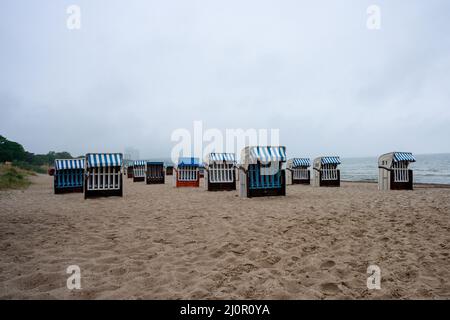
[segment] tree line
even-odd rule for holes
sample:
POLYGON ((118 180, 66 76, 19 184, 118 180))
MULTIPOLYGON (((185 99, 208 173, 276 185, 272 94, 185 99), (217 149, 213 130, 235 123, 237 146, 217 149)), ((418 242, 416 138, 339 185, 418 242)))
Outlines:
POLYGON ((51 151, 46 154, 36 154, 26 151, 22 145, 16 142, 8 140, 5 136, 0 135, 0 163, 11 162, 16 165, 25 169, 41 172, 45 172, 45 169, 41 168, 44 166, 49 166, 53 165, 55 159, 73 159, 72 155, 68 152, 59 152, 51 151))

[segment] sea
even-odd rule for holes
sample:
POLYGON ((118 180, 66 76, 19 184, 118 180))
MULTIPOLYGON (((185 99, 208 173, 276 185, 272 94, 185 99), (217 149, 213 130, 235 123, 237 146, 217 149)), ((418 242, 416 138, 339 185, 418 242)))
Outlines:
MULTIPOLYGON (((413 171, 414 183, 450 184, 450 154, 420 154, 413 156, 416 158, 416 162, 410 164, 410 167, 413 171)), ((341 158, 342 165, 340 165, 341 175, 341 179, 345 181, 378 181, 378 168, 377 157, 366 157, 362 158, 341 158)))
MULTIPOLYGON (((417 161, 409 165, 414 171, 414 182, 419 183, 446 184, 450 184, 450 153, 443 154, 413 154, 417 161)), ((378 179, 378 157, 357 157, 353 158, 341 157, 341 164, 339 167, 341 171, 341 179, 344 181, 357 181, 376 182, 378 179)), ((163 161, 168 164, 173 162, 168 158, 158 158, 151 161, 163 161)))

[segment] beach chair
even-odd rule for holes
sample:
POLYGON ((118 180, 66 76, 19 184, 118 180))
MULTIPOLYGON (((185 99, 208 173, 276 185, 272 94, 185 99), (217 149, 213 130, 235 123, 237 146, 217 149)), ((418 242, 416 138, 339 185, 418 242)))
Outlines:
POLYGON ((162 162, 147 162, 146 165, 146 184, 164 184, 165 182, 165 178, 164 163, 162 162))
POLYGON ((413 190, 413 170, 409 169, 410 163, 417 161, 411 152, 390 152, 380 156, 378 160, 379 175, 378 182, 378 190, 413 190))
POLYGON ((173 175, 173 171, 174 167, 172 165, 168 165, 166 168, 166 175, 173 175))
POLYGON ((127 166, 126 170, 127 174, 127 178, 132 179, 133 177, 133 169, 132 165, 130 166, 131 165, 127 166))
POLYGON ((137 160, 133 162, 133 182, 140 182, 145 181, 146 175, 146 161, 142 160, 137 160))
POLYGON ((236 161, 235 154, 231 153, 209 153, 207 161, 205 165, 205 186, 208 191, 217 191, 232 190, 236 190, 235 167, 236 161))
POLYGON ((54 179, 54 193, 56 194, 72 192, 83 192, 84 169, 85 165, 85 159, 56 159, 54 163, 54 169, 53 173, 54 179))
POLYGON ((199 167, 199 159, 191 157, 183 157, 179 159, 177 164, 174 168, 174 185, 177 187, 199 187, 200 182, 199 167))
POLYGON ((123 196, 122 154, 118 153, 90 153, 86 155, 85 162, 85 175, 84 192, 85 198, 104 196, 123 196))
POLYGON ((250 146, 243 149, 241 153, 241 164, 239 168, 239 184, 240 188, 239 193, 241 197, 280 196, 286 195, 286 191, 285 170, 281 167, 286 160, 286 151, 284 146, 250 146))
POLYGON ((324 156, 314 159, 313 164, 313 168, 314 172, 313 177, 313 185, 319 187, 340 187, 340 171, 337 167, 341 162, 339 157, 335 156, 324 156))
POLYGON ((294 158, 287 161, 286 169, 287 184, 310 184, 310 172, 308 168, 310 167, 310 158, 294 158))
POLYGON ((204 178, 205 174, 205 170, 206 164, 204 163, 200 163, 199 166, 199 176, 200 178, 204 178))

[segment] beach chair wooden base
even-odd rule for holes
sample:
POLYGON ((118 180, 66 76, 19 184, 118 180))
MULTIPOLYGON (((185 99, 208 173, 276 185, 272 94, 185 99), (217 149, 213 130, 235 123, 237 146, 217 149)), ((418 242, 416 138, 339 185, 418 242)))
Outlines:
POLYGON ((391 173, 390 178, 390 189, 393 190, 413 190, 413 172, 412 170, 408 170, 408 172, 409 178, 407 182, 395 182, 394 178, 394 174, 391 173))
POLYGON ((252 189, 248 190, 247 198, 257 197, 274 196, 285 196, 286 194, 285 188, 281 187, 283 188, 271 189, 252 189))
POLYGON ((229 191, 236 190, 236 182, 228 182, 216 183, 212 183, 208 181, 207 184, 207 190, 210 191, 229 191))
POLYGON ((292 184, 304 184, 309 185, 310 183, 310 179, 292 179, 292 184))
POLYGON ((181 181, 177 180, 176 183, 176 187, 198 187, 200 186, 200 182, 199 180, 191 181, 181 181))
POLYGON ((105 190, 85 191, 84 193, 85 197, 83 198, 87 199, 90 198, 107 197, 114 196, 123 197, 123 189, 120 189, 116 190, 105 190))
POLYGON ((133 182, 141 182, 145 181, 145 177, 133 177, 133 182))
POLYGON ((165 180, 164 176, 159 178, 155 178, 147 177, 146 180, 146 184, 165 184, 165 180))
POLYGON ((83 193, 83 187, 81 186, 77 187, 70 187, 60 188, 54 187, 54 194, 58 194, 73 193, 83 193))

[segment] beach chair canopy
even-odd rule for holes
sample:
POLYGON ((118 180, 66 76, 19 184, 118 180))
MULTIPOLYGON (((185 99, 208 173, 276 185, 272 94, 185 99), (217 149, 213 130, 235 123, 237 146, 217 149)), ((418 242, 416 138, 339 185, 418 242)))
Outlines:
POLYGON ((190 166, 199 167, 200 165, 200 163, 199 158, 189 157, 182 157, 178 159, 178 162, 177 167, 185 167, 190 166))
POLYGON ((222 163, 233 164, 236 162, 235 155, 234 153, 210 153, 208 156, 208 164, 217 163, 222 163))
POLYGON ((337 165, 341 164, 340 158, 337 156, 321 156, 323 157, 318 157, 314 159, 314 168, 318 169, 322 169, 324 165, 337 165))
POLYGON ((413 153, 407 152, 394 152, 394 162, 402 161, 415 162, 416 160, 412 154, 413 153))
POLYGON ((58 170, 78 169, 84 169, 85 160, 83 159, 56 159, 55 162, 55 169, 58 170))
POLYGON ((379 167, 391 168, 394 163, 403 162, 408 163, 417 161, 411 152, 391 152, 382 155, 379 157, 378 162, 379 167))
POLYGON ((103 154, 97 153, 91 153, 93 154, 88 154, 86 155, 87 165, 88 168, 99 167, 113 167, 122 166, 122 154, 118 153, 101 153, 103 154))
POLYGON ((294 159, 289 159, 287 163, 287 167, 288 169, 292 169, 302 167, 310 167, 310 159, 308 158, 292 158, 294 159))
POLYGON ((133 162, 133 166, 145 166, 146 162, 145 160, 136 160, 133 162))
POLYGON ((286 148, 283 146, 248 146, 243 149, 241 153, 241 161, 244 167, 248 167, 249 164, 257 164, 258 161, 266 163, 269 162, 286 162, 286 148))

